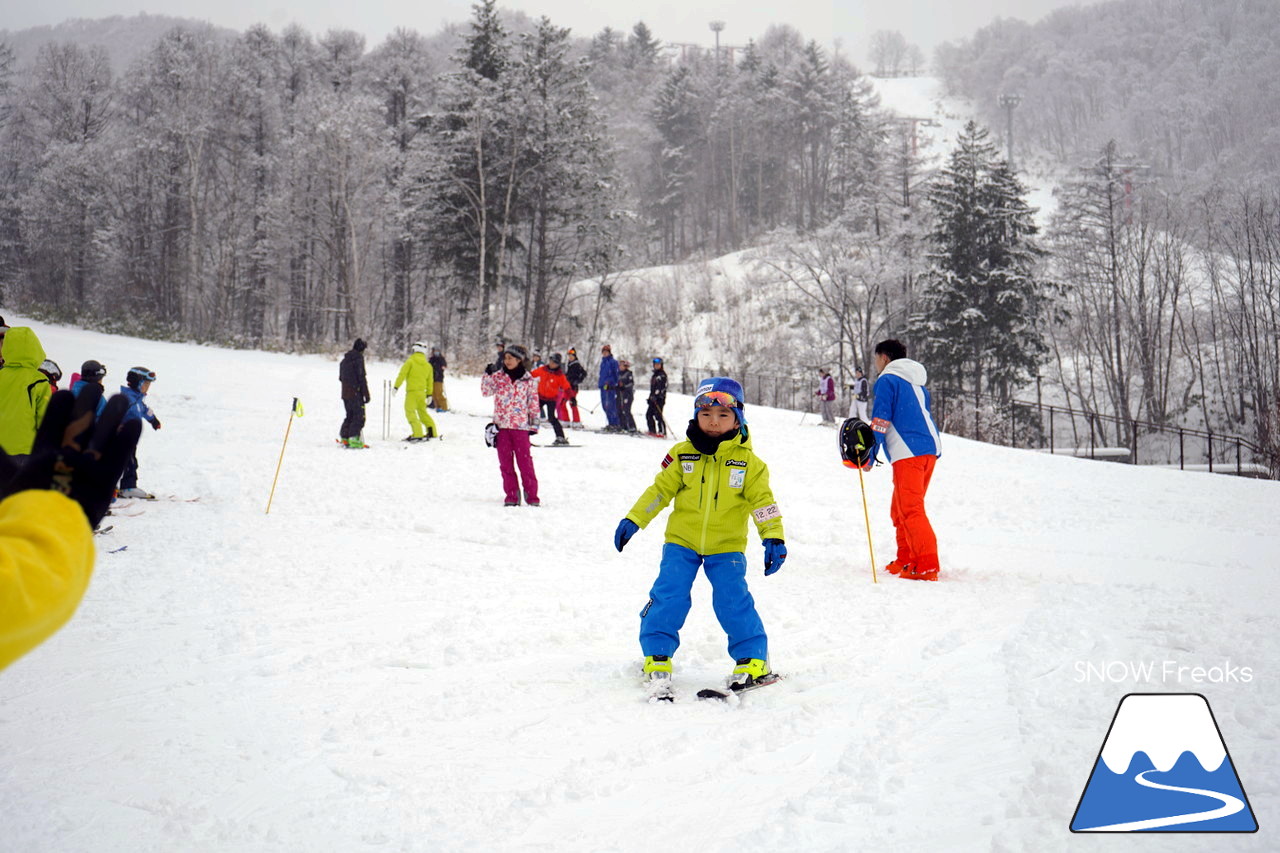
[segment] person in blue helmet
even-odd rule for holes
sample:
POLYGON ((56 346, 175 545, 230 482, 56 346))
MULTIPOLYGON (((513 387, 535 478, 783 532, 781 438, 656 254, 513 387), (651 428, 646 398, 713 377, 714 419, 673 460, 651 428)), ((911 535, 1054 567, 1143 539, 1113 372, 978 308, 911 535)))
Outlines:
POLYGON ((690 590, 701 566, 712 586, 712 603, 716 616, 727 635, 729 655, 736 661, 728 683, 731 691, 747 687, 770 675, 767 635, 746 581, 747 519, 753 520, 764 545, 764 574, 777 573, 786 557, 782 516, 770 488, 768 468, 753 452, 746 424, 743 389, 735 379, 714 376, 700 383, 695 394, 694 415, 686 430, 686 440, 674 445, 664 458, 656 478, 617 526, 614 545, 620 553, 630 538, 675 502, 667 526, 659 572, 641 614, 640 641, 645 660, 644 670, 651 694, 660 699, 670 698, 671 660, 680 643, 679 634, 691 606, 690 590))
POLYGON ((652 367, 646 413, 646 421, 648 433, 652 436, 663 437, 667 434, 667 427, 663 413, 668 387, 668 377, 665 371, 663 359, 655 356, 652 360, 652 367))
MULTIPOLYGON (((155 372, 145 367, 133 367, 126 374, 126 386, 121 386, 120 392, 130 404, 122 419, 123 425, 133 421, 146 420, 156 431, 162 427, 159 419, 145 402, 145 398, 156 378, 155 372)), ((155 500, 154 495, 138 487, 138 463, 135 447, 124 466, 120 481, 119 497, 155 500)))

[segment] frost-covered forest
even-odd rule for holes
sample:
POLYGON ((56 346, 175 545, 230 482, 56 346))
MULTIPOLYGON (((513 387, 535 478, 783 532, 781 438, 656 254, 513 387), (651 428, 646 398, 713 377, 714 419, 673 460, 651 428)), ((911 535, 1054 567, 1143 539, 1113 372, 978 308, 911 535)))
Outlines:
MULTIPOLYGON (((485 0, 468 20, 428 35, 402 29, 372 48, 355 32, 252 28, 240 34, 181 22, 122 59, 81 39, 47 41, 22 55, 0 44, 0 303, 42 316, 146 335, 285 349, 335 349, 359 333, 390 354, 418 337, 440 342, 462 361, 487 357, 493 338, 519 338, 547 351, 621 336, 641 349, 670 339, 673 325, 720 330, 721 362, 758 375, 867 363, 875 340, 901 335, 929 365, 938 387, 973 402, 972 435, 1012 399, 1039 399, 1115 420, 1088 422, 1089 442, 1137 446, 1138 422, 1244 435, 1264 462, 1280 445, 1280 196, 1276 88, 1280 18, 1264 0, 1209 4, 1178 0, 1125 0, 1055 13, 1035 26, 1002 19, 939 51, 933 69, 975 118, 948 152, 919 149, 916 123, 881 105, 857 60, 782 25, 731 51, 673 49, 647 24, 582 37, 546 20, 505 13, 485 0), (1006 162, 1001 93, 1021 96, 1013 116, 1020 157, 1006 162), (698 273, 698 263, 745 249, 733 282, 698 273), (1028 201, 1031 184, 1056 186, 1053 216, 1038 217, 1028 201), (630 271, 661 266, 669 286, 623 287, 630 271)), ((868 67, 896 76, 922 65, 900 33, 876 33, 868 67)))

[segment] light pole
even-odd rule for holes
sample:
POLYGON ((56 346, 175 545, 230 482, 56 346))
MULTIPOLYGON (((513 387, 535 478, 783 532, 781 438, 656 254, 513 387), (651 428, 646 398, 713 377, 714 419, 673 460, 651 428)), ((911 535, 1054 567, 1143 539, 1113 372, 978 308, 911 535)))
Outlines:
POLYGON ((1014 161, 1013 152, 1014 148, 1013 133, 1013 110, 1019 105, 1022 98, 1020 94, 1012 93, 1000 94, 998 104, 1006 110, 1007 120, 1007 159, 1010 171, 1014 171, 1014 161))
POLYGON ((720 53, 720 32, 723 31, 726 25, 724 21, 717 20, 709 23, 709 27, 715 34, 715 57, 718 62, 720 53))

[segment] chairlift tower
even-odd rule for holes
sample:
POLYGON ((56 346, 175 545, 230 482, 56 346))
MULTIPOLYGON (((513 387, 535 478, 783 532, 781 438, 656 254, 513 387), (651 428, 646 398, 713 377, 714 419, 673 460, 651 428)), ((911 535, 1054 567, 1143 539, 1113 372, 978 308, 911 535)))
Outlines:
POLYGON ((1014 93, 1003 93, 998 98, 998 104, 1005 109, 1007 118, 1007 160, 1010 171, 1014 170, 1013 110, 1021 103, 1022 95, 1014 93))

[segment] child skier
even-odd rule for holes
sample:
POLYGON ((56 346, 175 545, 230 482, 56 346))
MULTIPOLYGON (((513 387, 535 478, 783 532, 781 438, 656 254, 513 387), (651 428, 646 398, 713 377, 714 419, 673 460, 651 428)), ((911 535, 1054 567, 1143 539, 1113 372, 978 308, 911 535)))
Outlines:
POLYGON ((548 363, 534 369, 531 374, 538 382, 538 395, 542 414, 548 420, 556 435, 553 444, 559 446, 568 444, 560 421, 557 417, 557 410, 572 389, 561 368, 562 359, 559 353, 553 353, 548 363))
POLYGON ((769 675, 767 637, 746 581, 746 520, 753 518, 764 545, 765 576, 778 572, 786 557, 781 514, 770 489, 767 466, 753 452, 746 424, 742 386, 731 378, 713 377, 703 381, 695 394, 694 413, 686 432, 688 440, 676 444, 662 461, 662 471, 618 525, 614 540, 619 553, 637 530, 646 526, 674 499, 674 507, 668 522, 659 573, 641 615, 640 642, 645 659, 644 668, 652 696, 670 698, 671 658, 679 646, 679 634, 691 605, 690 589, 701 564, 713 589, 713 609, 728 638, 728 653, 736 662, 728 683, 731 690, 740 690, 769 675))
MULTIPOLYGON (((120 391, 129 402, 129 406, 122 419, 122 425, 137 420, 146 420, 155 431, 161 429, 161 422, 144 400, 157 374, 144 367, 133 367, 127 373, 125 386, 121 386, 120 391)), ((137 498, 152 500, 156 497, 137 486, 138 463, 135 446, 134 451, 126 462, 120 481, 119 496, 125 498, 137 498)))
POLYGON ((505 495, 504 506, 513 507, 520 504, 520 484, 515 471, 518 466, 523 483, 525 503, 533 507, 540 506, 537 480, 530 449, 529 432, 537 429, 538 405, 537 385, 527 367, 528 352, 523 346, 511 344, 504 348, 501 366, 489 365, 482 379, 481 395, 494 397, 494 423, 498 429, 495 442, 505 495))
POLYGON ((427 399, 433 394, 434 380, 434 368, 428 361, 427 356, 428 346, 422 342, 415 342, 411 353, 399 371, 394 384, 393 393, 397 392, 403 383, 406 387, 406 396, 404 404, 405 415, 411 428, 411 434, 403 440, 411 442, 421 442, 438 436, 435 423, 428 412, 427 399))

